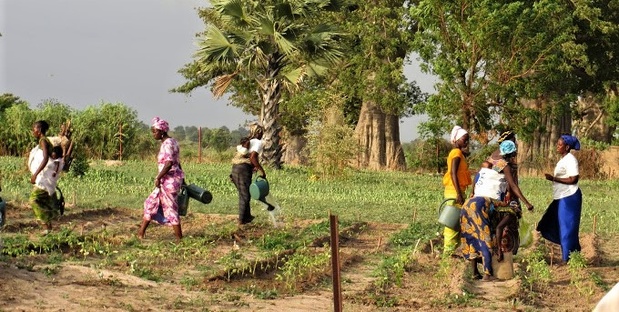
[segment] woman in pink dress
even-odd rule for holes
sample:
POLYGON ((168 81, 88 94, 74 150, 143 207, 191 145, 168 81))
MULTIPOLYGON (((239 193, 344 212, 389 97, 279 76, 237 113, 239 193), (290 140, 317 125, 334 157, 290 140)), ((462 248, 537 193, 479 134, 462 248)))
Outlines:
POLYGON ((158 173, 154 182, 155 188, 144 202, 144 208, 143 221, 139 230, 138 235, 140 239, 144 238, 146 229, 152 219, 159 224, 172 226, 177 240, 180 241, 182 237, 181 225, 178 210, 177 197, 180 191, 184 178, 184 173, 180 164, 180 150, 178 142, 167 134, 170 124, 156 116, 152 121, 151 131, 155 140, 161 140, 161 146, 157 157, 158 169, 158 173))

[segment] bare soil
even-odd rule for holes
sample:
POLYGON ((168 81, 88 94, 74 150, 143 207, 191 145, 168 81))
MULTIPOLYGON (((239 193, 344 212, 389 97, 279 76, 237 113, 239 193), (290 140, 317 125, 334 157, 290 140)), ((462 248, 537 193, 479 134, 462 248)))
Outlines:
MULTIPOLYGON (((615 237, 600 238, 593 234, 582 234, 583 253, 588 265, 580 271, 584 277, 576 282, 567 265, 560 265, 560 248, 548 243, 546 259, 553 279, 545 286, 531 290, 524 286, 520 277, 502 281, 484 282, 470 279, 463 260, 456 258, 442 259, 434 247, 442 243, 437 239, 418 243, 413 252, 414 263, 408 266, 400 285, 394 285, 383 291, 377 290, 375 270, 392 248, 388 243, 390 236, 406 228, 408 224, 361 223, 341 230, 340 245, 343 310, 359 312, 370 311, 444 311, 454 309, 461 311, 590 311, 609 288, 619 281, 619 240, 615 237)), ((281 290, 275 298, 262 299, 242 289, 279 284, 272 269, 252 274, 241 274, 225 279, 225 273, 204 278, 197 287, 187 287, 175 279, 153 282, 128 273, 128 269, 117 270, 98 265, 92 261, 64 261, 57 265, 50 265, 46 254, 32 253, 26 260, 4 255, 0 264, 0 311, 297 311, 333 311, 333 295, 329 267, 315 277, 301 282, 291 291, 281 290)), ((124 232, 124 239, 133 239, 141 219, 140 211, 120 208, 106 208, 66 214, 54 227, 70 227, 78 233, 85 234, 110 229, 124 232)), ((218 257, 233 250, 244 250, 247 239, 257 239, 272 229, 272 224, 265 222, 239 229, 229 238, 218 240, 206 257, 218 257)), ((40 239, 40 228, 33 221, 31 211, 26 207, 10 207, 2 235, 27 234, 34 240, 40 239)), ((235 216, 225 215, 190 214, 183 222, 185 236, 196 235, 206 223, 229 224, 235 222, 235 216)), ((160 240, 173 242, 171 229, 163 226, 153 226, 148 229, 146 244, 160 240)), ((527 271, 526 263, 517 262, 514 267, 518 276, 527 271)), ((537 237, 531 247, 520 251, 519 257, 543 243, 537 237)), ((293 226, 306 227, 316 221, 297 221, 293 226)), ((183 263, 170 263, 172 267, 176 266, 182 271, 183 263)), ((320 246, 320 240, 313 243, 320 246)))

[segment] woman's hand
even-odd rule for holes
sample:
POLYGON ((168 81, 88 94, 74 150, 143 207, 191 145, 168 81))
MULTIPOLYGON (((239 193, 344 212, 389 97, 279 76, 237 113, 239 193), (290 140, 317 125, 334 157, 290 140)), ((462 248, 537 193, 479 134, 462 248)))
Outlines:
POLYGON ((31 184, 35 184, 36 180, 36 175, 32 175, 30 181, 31 184))
POLYGON ((456 200, 456 204, 463 205, 464 201, 463 195, 459 193, 457 196, 456 200))
POLYGON ((554 181, 554 176, 550 174, 546 173, 545 174, 545 178, 550 181, 554 181))
POLYGON ((155 182, 154 184, 156 188, 159 188, 160 186, 160 178, 158 177, 155 178, 155 182))

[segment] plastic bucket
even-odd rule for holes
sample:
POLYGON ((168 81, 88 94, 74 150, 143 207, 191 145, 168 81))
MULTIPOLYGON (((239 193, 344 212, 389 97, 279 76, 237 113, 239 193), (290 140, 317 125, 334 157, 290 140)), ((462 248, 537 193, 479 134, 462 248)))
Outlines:
POLYGON ((208 191, 194 184, 190 184, 185 186, 187 190, 188 196, 205 204, 211 203, 212 199, 212 194, 208 191))
POLYGON ((258 200, 264 201, 265 197, 269 194, 269 184, 267 180, 259 177, 254 180, 249 189, 251 198, 258 200))
POLYGON ((492 263, 493 275, 499 279, 505 280, 513 278, 514 274, 513 259, 513 252, 503 252, 503 260, 499 263, 497 255, 493 254, 492 259, 492 263))
POLYGON ((439 209, 439 215, 438 222, 443 225, 453 230, 458 231, 460 230, 460 216, 461 208, 457 206, 452 205, 448 205, 447 202, 455 200, 453 199, 446 199, 440 204, 439 209))
POLYGON ((180 216, 186 216, 188 208, 189 201, 189 197, 188 193, 187 188, 186 186, 182 186, 180 191, 177 197, 178 208, 178 212, 180 216))

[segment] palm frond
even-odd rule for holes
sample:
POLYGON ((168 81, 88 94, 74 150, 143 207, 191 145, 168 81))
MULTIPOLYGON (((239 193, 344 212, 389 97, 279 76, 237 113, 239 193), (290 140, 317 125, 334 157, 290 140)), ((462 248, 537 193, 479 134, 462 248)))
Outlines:
POLYGON ((211 62, 222 62, 227 63, 232 62, 236 57, 236 52, 234 44, 216 27, 210 27, 206 32, 204 39, 197 43, 199 47, 195 54, 196 57, 202 62, 210 63, 211 62))
POLYGON ((235 71, 235 72, 231 74, 227 74, 220 76, 216 78, 213 84, 213 95, 217 98, 221 98, 219 97, 223 96, 233 80, 238 74, 239 73, 235 71))

